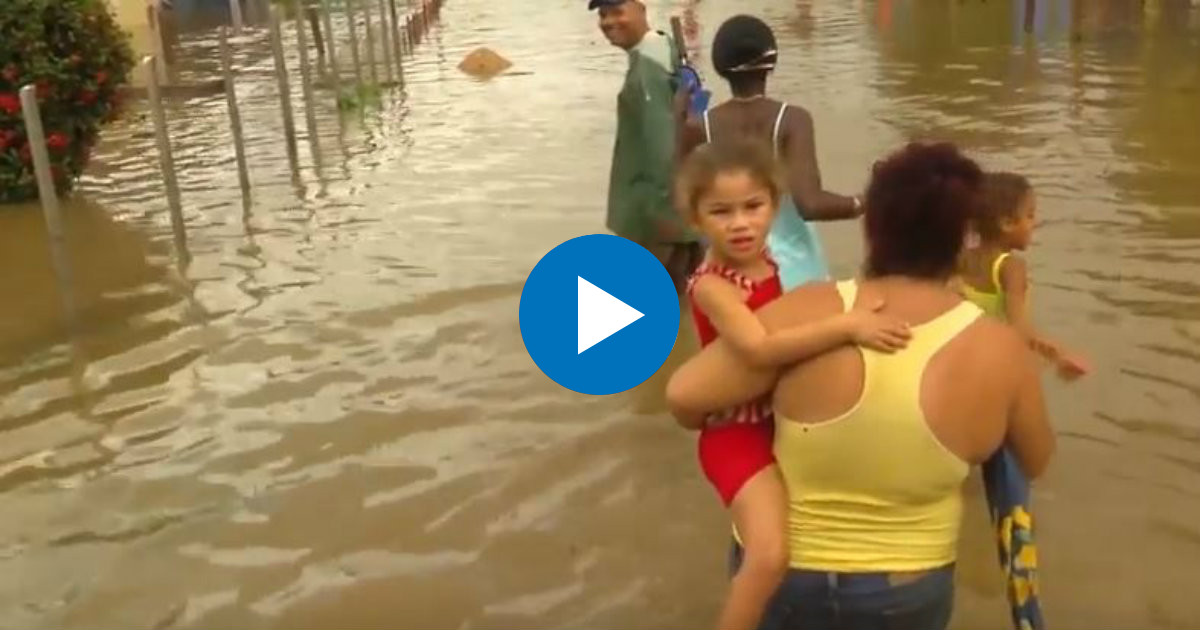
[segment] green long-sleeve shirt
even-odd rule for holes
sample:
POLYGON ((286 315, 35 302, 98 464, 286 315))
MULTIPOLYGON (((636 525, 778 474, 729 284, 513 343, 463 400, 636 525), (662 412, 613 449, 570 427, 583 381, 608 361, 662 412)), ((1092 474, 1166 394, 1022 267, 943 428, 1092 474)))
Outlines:
POLYGON ((618 97, 616 139, 614 148, 608 198, 607 227, 616 234, 641 243, 695 242, 699 238, 672 204, 671 195, 675 150, 675 125, 673 106, 677 54, 673 40, 662 33, 650 31, 638 46, 629 51, 629 66, 622 89, 618 97))

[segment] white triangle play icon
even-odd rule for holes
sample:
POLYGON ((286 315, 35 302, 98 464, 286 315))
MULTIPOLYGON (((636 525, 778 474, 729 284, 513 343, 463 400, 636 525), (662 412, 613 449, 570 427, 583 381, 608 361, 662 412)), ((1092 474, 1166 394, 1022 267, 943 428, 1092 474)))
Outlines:
POLYGON ((577 276, 578 280, 578 348, 577 353, 581 353, 626 327, 645 315, 584 279, 577 276))

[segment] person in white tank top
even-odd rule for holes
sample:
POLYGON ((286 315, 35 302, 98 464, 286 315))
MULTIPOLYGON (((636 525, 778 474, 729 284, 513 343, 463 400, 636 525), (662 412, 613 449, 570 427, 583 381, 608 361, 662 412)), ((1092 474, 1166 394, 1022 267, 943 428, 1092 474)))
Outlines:
POLYGON ((698 119, 687 121, 679 135, 679 160, 687 156, 696 146, 730 136, 759 137, 773 146, 776 155, 786 167, 789 195, 782 204, 778 219, 772 228, 768 246, 779 265, 784 288, 790 289, 808 282, 830 279, 826 259, 818 234, 807 222, 852 219, 861 216, 863 206, 857 197, 836 194, 823 190, 816 157, 812 117, 804 108, 766 97, 767 76, 776 66, 778 55, 773 31, 761 20, 750 15, 737 15, 723 23, 714 37, 712 63, 717 72, 729 83, 734 98, 705 112, 698 119))

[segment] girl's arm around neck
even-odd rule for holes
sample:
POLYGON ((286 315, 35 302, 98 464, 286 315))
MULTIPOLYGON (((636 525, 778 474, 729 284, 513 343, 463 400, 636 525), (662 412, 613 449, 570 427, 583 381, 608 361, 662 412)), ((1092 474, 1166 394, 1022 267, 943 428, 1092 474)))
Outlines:
MULTIPOLYGON (((681 366, 672 376, 667 387, 666 398, 671 411, 684 427, 699 428, 704 418, 709 414, 757 399, 772 390, 783 366, 754 367, 733 346, 729 338, 721 336, 681 366)), ((844 311, 839 297, 832 283, 820 283, 794 289, 754 312, 768 335, 787 328, 808 325, 840 315, 844 311)))
POLYGON ((805 359, 851 341, 854 333, 853 319, 846 317, 833 317, 769 332, 751 309, 745 305, 742 289, 717 276, 706 276, 697 280, 692 298, 713 324, 720 336, 740 358, 753 368, 779 367, 805 359))

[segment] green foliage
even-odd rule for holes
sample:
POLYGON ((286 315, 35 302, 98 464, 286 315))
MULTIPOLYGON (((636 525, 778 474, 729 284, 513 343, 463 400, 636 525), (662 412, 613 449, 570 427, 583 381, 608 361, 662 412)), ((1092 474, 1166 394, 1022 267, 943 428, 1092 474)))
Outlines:
POLYGON ((38 196, 18 93, 22 86, 35 84, 56 185, 61 193, 70 189, 86 165, 101 125, 116 115, 119 92, 134 64, 127 34, 122 31, 111 14, 106 0, 0 0, 0 203, 22 201, 38 196))

